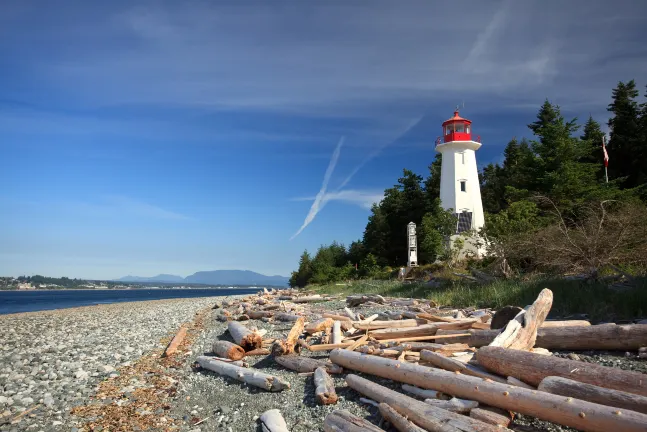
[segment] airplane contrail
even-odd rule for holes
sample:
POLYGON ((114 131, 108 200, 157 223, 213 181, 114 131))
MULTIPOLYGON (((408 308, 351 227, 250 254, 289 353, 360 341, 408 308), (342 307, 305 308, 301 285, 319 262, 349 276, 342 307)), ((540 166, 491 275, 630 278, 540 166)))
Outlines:
POLYGON ((341 148, 346 137, 342 136, 339 141, 333 153, 327 169, 325 173, 321 188, 316 197, 305 219, 303 224, 300 228, 290 239, 291 240, 298 236, 314 219, 318 213, 325 205, 327 201, 324 200, 326 193, 328 184, 339 158, 341 148))

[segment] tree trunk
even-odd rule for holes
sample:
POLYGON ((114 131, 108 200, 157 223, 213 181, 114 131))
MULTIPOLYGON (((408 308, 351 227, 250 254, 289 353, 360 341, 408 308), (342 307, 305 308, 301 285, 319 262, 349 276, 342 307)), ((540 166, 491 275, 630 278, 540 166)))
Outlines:
MULTIPOLYGON (((552 350, 637 350, 641 347, 647 346, 647 324, 636 324, 632 325, 596 325, 585 327, 554 327, 542 328, 538 330, 535 346, 552 350)), ((498 330, 439 330, 436 335, 447 335, 459 333, 471 333, 469 337, 446 338, 445 343, 457 343, 462 342, 474 347, 486 346, 493 341, 497 334, 498 330)))
POLYGON ((482 432, 499 432, 506 429, 501 429, 474 419, 439 408, 432 406, 358 376, 350 374, 345 378, 349 387, 366 396, 378 402, 388 404, 399 413, 421 427, 430 431, 457 432, 477 431, 482 432))
MULTIPOLYGON (((455 373, 358 353, 344 350, 334 350, 329 357, 333 362, 347 368, 422 387, 436 390, 462 398, 474 400, 485 404, 528 415, 586 431, 597 432, 619 431, 628 432, 644 432, 644 426, 647 422, 647 415, 630 411, 623 412, 622 415, 615 414, 612 408, 576 399, 567 402, 563 397, 548 393, 521 388, 455 373)), ((425 427, 413 417, 408 416, 417 424, 425 427)), ((380 402, 391 402, 382 400, 380 402)))
POLYGON ((216 356, 226 358, 232 360, 240 360, 245 356, 245 352, 243 348, 233 343, 226 341, 217 340, 213 342, 212 347, 212 351, 216 356))
POLYGON ((228 324, 228 330, 230 334, 236 343, 246 351, 250 351, 262 347, 262 337, 258 333, 250 331, 249 329, 245 327, 241 324, 235 321, 230 321, 228 324))
POLYGON ((314 372, 315 395, 318 401, 323 405, 334 404, 337 402, 338 398, 336 393, 334 384, 331 378, 328 374, 325 367, 317 367, 314 372))
POLYGON ((540 293, 535 301, 527 310, 523 310, 509 322, 490 344, 492 346, 507 348, 518 350, 531 350, 535 345, 537 335, 537 331, 544 322, 552 306, 553 296, 552 291, 548 289, 543 289, 540 293))
POLYGON ((289 432, 287 425, 283 417, 278 409, 272 409, 263 413, 260 417, 261 428, 262 432, 289 432))
POLYGON ((474 376, 503 383, 507 383, 506 378, 491 374, 485 371, 481 371, 471 365, 466 364, 459 361, 428 350, 423 350, 421 353, 421 360, 430 363, 436 367, 444 369, 453 372, 459 371, 460 372, 467 375, 474 376))
POLYGON ((392 426, 400 432, 425 432, 425 430, 419 427, 410 421, 405 417, 401 415, 389 405, 385 403, 380 403, 378 407, 381 414, 383 418, 391 423, 392 426))
POLYGON ((494 372, 507 376, 511 376, 531 385, 537 386, 546 376, 557 376, 616 390, 647 396, 647 375, 637 372, 623 370, 580 361, 564 359, 552 356, 541 355, 517 350, 513 350, 496 347, 484 347, 479 349, 476 356, 479 364, 494 372))
POLYGON ((472 323, 478 321, 473 319, 466 320, 448 323, 441 322, 422 325, 414 327, 408 327, 388 328, 371 332, 371 336, 378 340, 385 339, 406 338, 410 337, 429 336, 435 335, 438 329, 466 329, 470 327, 472 323))
POLYGON ((491 424, 495 425, 499 425, 503 427, 508 427, 508 426, 512 420, 511 415, 506 411, 498 408, 492 407, 486 407, 482 406, 471 410, 469 415, 473 418, 491 424))
POLYGON ((364 330, 373 330, 391 328, 396 328, 415 327, 422 324, 426 324, 427 320, 417 319, 407 319, 403 320, 379 321, 375 320, 367 323, 363 322, 357 322, 353 323, 353 326, 359 329, 364 330))
POLYGON ((300 316, 294 324, 285 340, 278 340, 273 343, 271 352, 274 356, 278 356, 290 354, 294 352, 294 349, 297 342, 304 329, 305 318, 300 316))
POLYGON ((384 432, 382 429, 374 425, 366 420, 352 414, 346 410, 336 410, 327 415, 324 421, 324 432, 384 432))
POLYGON ((251 385, 273 392, 281 391, 290 388, 290 384, 279 377, 266 374, 256 369, 240 367, 232 364, 215 360, 205 356, 198 356, 197 361, 201 367, 251 385))
POLYGON ((338 374, 343 372, 343 368, 333 363, 308 357, 304 357, 295 355, 287 355, 283 356, 274 357, 275 362, 288 369, 303 373, 310 372, 314 372, 319 367, 324 367, 329 373, 338 374))
POLYGON ((332 344, 338 344, 342 343, 341 325, 341 321, 334 321, 333 327, 332 330, 332 344))
POLYGON ((334 320, 330 318, 323 318, 313 322, 308 323, 305 327, 305 331, 310 334, 312 334, 323 331, 327 328, 333 327, 334 320))
POLYGON ((559 395, 576 398, 608 406, 626 409, 647 414, 647 397, 634 394, 622 391, 609 389, 556 376, 548 376, 541 381, 538 387, 539 390, 559 395))

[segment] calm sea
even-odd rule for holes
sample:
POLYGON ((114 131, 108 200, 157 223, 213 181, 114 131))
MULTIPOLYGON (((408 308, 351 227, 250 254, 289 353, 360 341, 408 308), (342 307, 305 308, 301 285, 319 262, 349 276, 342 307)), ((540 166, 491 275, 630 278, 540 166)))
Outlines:
POLYGON ((0 291, 0 314, 59 309, 101 304, 179 298, 188 298, 248 294, 258 292, 259 288, 222 289, 214 288, 206 288, 204 289, 144 289, 122 290, 86 290, 0 291))

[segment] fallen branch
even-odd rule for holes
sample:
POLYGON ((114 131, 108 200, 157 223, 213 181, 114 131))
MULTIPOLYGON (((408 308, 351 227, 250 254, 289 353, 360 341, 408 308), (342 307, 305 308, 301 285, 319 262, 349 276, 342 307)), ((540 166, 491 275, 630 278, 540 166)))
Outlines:
POLYGON ((198 364, 203 368, 254 386, 273 392, 281 391, 290 388, 290 384, 279 377, 266 374, 256 369, 240 367, 232 364, 211 359, 205 356, 199 356, 197 359, 198 364))
POLYGON ((333 326, 334 320, 330 318, 323 318, 313 322, 311 322, 306 325, 304 329, 307 333, 312 334, 320 332, 325 330, 333 326))

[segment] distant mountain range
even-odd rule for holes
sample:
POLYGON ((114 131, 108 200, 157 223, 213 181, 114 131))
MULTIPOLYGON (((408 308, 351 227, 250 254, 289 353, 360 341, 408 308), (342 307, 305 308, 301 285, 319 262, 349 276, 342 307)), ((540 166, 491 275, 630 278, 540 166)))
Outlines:
POLYGON ((213 271, 203 271, 197 272, 185 278, 176 275, 162 274, 152 277, 128 276, 123 277, 115 280, 121 282, 148 283, 152 282, 163 283, 179 283, 196 284, 219 285, 263 285, 284 286, 288 284, 289 278, 281 276, 268 276, 247 270, 217 270, 213 271))

